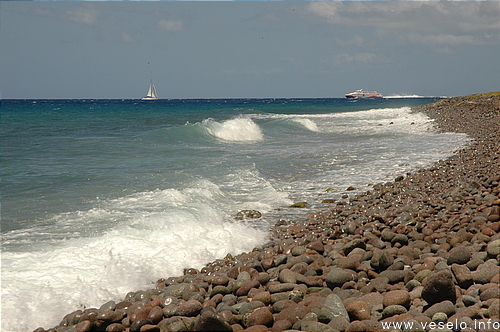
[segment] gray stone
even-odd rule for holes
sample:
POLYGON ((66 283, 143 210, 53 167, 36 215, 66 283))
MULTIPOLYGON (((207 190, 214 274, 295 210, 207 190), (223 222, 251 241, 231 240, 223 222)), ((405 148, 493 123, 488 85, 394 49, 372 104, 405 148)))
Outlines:
POLYGON ((344 283, 352 280, 357 281, 357 274, 348 271, 340 268, 333 268, 328 274, 325 279, 328 287, 332 289, 336 287, 341 287, 344 283))
POLYGON ((448 256, 447 263, 448 265, 457 264, 465 264, 469 261, 471 257, 472 251, 470 247, 461 246, 457 246, 450 250, 450 255, 448 256))
POLYGON ((327 323, 331 321, 335 317, 340 316, 344 317, 347 321, 351 321, 350 320, 348 313, 342 301, 338 295, 334 294, 329 294, 326 298, 324 303, 320 310, 318 315, 318 319, 320 322, 327 323))
POLYGON ((500 254, 500 239, 496 239, 498 240, 491 241, 487 246, 486 250, 489 256, 491 257, 495 257, 500 254))
POLYGON ((494 260, 490 260, 478 266, 477 270, 472 274, 474 282, 484 284, 489 283, 493 277, 494 276, 499 273, 500 273, 500 268, 494 260))
POLYGON ((407 312, 407 309, 404 307, 400 305, 390 305, 383 310, 382 314, 382 318, 386 318, 405 313, 407 312))
POLYGON ((438 303, 437 303, 428 308, 424 313, 426 315, 430 318, 432 318, 436 313, 440 312, 444 313, 449 317, 450 317, 456 313, 456 308, 454 304, 450 301, 447 301, 449 300, 438 303))
POLYGON ((289 269, 282 269, 279 274, 279 278, 280 282, 284 283, 288 283, 295 284, 297 281, 297 279, 294 272, 289 269))
POLYGON ((373 254, 372 259, 371 257, 370 263, 371 267, 378 271, 383 271, 393 264, 394 260, 394 257, 388 251, 384 250, 376 250, 373 254))

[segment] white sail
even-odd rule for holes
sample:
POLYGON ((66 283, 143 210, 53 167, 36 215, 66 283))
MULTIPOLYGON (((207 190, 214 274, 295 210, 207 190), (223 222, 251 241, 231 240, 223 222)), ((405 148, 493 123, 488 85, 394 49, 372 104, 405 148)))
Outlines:
POLYGON ((146 96, 141 99, 144 100, 157 100, 158 98, 157 94, 156 89, 152 81, 153 80, 151 80, 149 88, 146 96))

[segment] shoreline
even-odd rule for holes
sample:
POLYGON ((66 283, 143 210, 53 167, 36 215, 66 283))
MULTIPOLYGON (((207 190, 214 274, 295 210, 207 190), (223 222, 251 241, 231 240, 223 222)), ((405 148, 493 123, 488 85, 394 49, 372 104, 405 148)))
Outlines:
MULTIPOLYGON (((272 230, 270 242, 254 251, 216 260, 201 270, 186 269, 184 275, 157 281, 155 289, 128 293, 122 302, 109 302, 97 308, 76 311, 65 316, 59 326, 46 330, 40 328, 34 331, 268 331, 298 330, 307 331, 383 331, 383 323, 417 322, 428 327, 432 322, 465 322, 468 331, 476 331, 471 323, 485 321, 500 322, 500 232, 500 92, 443 99, 432 104, 415 107, 414 111, 423 113, 435 120, 436 127, 443 132, 459 132, 468 134, 474 140, 445 160, 440 160, 427 168, 396 178, 394 182, 373 185, 373 189, 333 204, 331 208, 310 213, 306 220, 272 230)), ((490 331, 484 324, 482 331, 490 331)))

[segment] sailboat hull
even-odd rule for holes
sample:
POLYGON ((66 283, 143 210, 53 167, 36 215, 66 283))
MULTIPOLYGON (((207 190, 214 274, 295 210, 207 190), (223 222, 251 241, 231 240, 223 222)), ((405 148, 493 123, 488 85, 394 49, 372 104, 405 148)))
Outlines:
POLYGON ((147 95, 141 99, 144 100, 150 101, 153 100, 157 100, 158 98, 156 91, 156 89, 152 81, 153 80, 151 80, 147 95))

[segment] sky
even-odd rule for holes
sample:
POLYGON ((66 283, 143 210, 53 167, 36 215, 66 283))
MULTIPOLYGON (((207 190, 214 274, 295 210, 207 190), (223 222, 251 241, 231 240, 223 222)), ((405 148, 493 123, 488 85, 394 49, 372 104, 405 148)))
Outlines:
POLYGON ((296 98, 341 97, 355 89, 374 90, 386 95, 454 96, 500 90, 500 1, 408 2, 339 2, 277 1, 223 2, 161 1, 157 2, 1 1, 0 6, 0 92, 3 99, 102 98, 134 99, 145 96, 150 80, 154 81, 160 98, 296 98))

